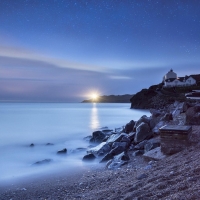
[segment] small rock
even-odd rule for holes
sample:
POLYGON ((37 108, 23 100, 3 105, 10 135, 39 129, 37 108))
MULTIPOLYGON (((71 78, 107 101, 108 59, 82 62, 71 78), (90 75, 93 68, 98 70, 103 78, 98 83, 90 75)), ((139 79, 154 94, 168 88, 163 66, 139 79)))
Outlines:
POLYGON ((147 163, 150 165, 152 165, 154 162, 152 160, 147 163))
POLYGON ((96 157, 91 153, 89 154, 84 156, 82 160, 85 161, 91 161, 95 159, 96 157))
POLYGON ((45 144, 48 146, 55 145, 53 143, 49 143, 45 144))
POLYGON ((146 170, 148 170, 152 168, 152 166, 150 165, 148 165, 143 168, 146 170))
POLYGON ((88 148, 80 148, 82 147, 71 150, 71 153, 78 153, 84 151, 88 150, 86 149, 88 148))
POLYGON ((148 177, 147 174, 142 174, 138 176, 137 179, 140 180, 148 177))
POLYGON ((52 160, 53 159, 43 159, 45 160, 35 162, 33 165, 44 164, 50 163, 52 160))
POLYGON ((57 154, 66 154, 67 153, 67 149, 65 147, 64 149, 57 152, 57 154))
POLYGON ((127 153, 123 152, 120 154, 113 157, 115 158, 113 158, 111 163, 108 165, 108 169, 117 169, 123 165, 127 164, 129 159, 130 159, 127 153))

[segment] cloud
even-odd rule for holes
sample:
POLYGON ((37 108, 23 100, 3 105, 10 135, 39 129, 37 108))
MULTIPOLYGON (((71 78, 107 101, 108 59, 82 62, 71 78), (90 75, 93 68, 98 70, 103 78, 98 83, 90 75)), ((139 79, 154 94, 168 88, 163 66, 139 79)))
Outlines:
POLYGON ((62 102, 73 102, 82 101, 84 95, 93 89, 97 88, 103 91, 102 82, 106 82, 106 77, 105 73, 93 71, 58 67, 54 65, 40 60, 32 59, 31 60, 17 57, 18 58, 9 57, 0 57, 0 101, 24 101, 39 102, 43 101, 62 102))
POLYGON ((50 65, 53 65, 60 68, 68 68, 82 70, 86 70, 100 72, 107 72, 106 68, 102 66, 93 65, 71 61, 63 59, 55 58, 47 56, 46 55, 37 53, 29 50, 16 47, 0 46, 0 57, 10 58, 30 61, 35 62, 43 62, 50 65))
POLYGON ((112 75, 114 76, 110 76, 108 77, 112 79, 116 79, 120 80, 121 79, 122 80, 127 79, 131 79, 131 77, 125 76, 116 76, 112 75))
MULTIPOLYGON (((9 101, 53 101, 59 102, 63 101, 74 102, 79 102, 85 99, 86 95, 92 91, 98 91, 102 95, 135 93, 139 91, 143 88, 147 88, 151 85, 160 83, 163 77, 172 67, 178 76, 199 73, 200 62, 195 62, 170 63, 164 63, 160 65, 152 62, 148 63, 143 62, 139 63, 130 62, 128 67, 123 67, 124 62, 119 63, 116 67, 114 65, 107 66, 100 62, 102 66, 106 66, 107 68, 99 67, 96 65, 90 65, 73 62, 63 59, 53 58, 21 48, 9 47, 0 46, 0 101, 4 100, 9 101)), ((114 59, 110 64, 116 62, 114 59)))

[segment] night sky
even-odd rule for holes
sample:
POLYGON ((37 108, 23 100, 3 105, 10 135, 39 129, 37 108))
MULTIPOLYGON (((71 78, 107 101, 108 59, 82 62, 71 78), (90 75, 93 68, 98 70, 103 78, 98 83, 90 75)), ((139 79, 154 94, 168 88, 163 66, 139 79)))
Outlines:
POLYGON ((151 85, 160 83, 163 76, 172 68, 180 76, 200 73, 200 0, 194 0, 73 0, 0 0, 0 101, 34 101, 79 102, 88 98, 90 93, 95 92, 101 95, 118 94, 133 94, 151 85))

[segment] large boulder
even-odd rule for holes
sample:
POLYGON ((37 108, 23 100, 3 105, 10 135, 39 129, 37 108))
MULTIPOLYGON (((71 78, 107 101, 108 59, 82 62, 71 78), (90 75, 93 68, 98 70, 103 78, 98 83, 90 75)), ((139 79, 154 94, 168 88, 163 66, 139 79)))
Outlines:
POLYGON ((112 145, 112 150, 104 156, 100 162, 104 162, 109 160, 113 158, 114 156, 119 154, 123 152, 123 151, 127 151, 129 146, 130 145, 126 142, 114 142, 112 145))
POLYGON ((112 145, 112 149, 113 149, 120 146, 124 148, 125 150, 128 146, 128 143, 126 142, 114 142, 112 145))
POLYGON ((95 147, 91 148, 88 150, 87 149, 87 153, 91 153, 98 157, 99 156, 103 156, 111 150, 111 148, 109 144, 105 142, 102 142, 102 143, 95 147))
POLYGON ((106 136, 106 134, 101 131, 96 131, 92 133, 92 138, 90 140, 91 143, 97 143, 97 144, 102 142, 106 136))
POLYGON ((109 160, 113 158, 114 156, 119 154, 125 151, 126 147, 122 145, 120 146, 121 145, 117 146, 104 156, 100 162, 104 162, 109 160))
POLYGON ((158 110, 154 110, 150 112, 152 113, 152 114, 150 118, 149 124, 151 131, 156 125, 157 124, 158 124, 161 119, 165 114, 165 113, 158 110))
POLYGON ((109 162, 108 169, 115 169, 120 167, 125 164, 127 164, 130 159, 127 153, 125 152, 123 152, 118 155, 114 156, 114 157, 110 163, 109 162))
POLYGON ((148 142, 144 145, 144 149, 146 153, 147 152, 151 150, 160 146, 160 137, 155 137, 151 139, 147 141, 148 142))
POLYGON ((149 125, 151 130, 155 127, 158 122, 158 119, 156 118, 152 118, 152 116, 149 122, 149 125))
POLYGON ((163 119, 164 114, 160 115, 160 116, 156 118, 157 117, 153 117, 151 116, 149 123, 150 128, 151 130, 155 128, 155 127, 161 120, 162 117, 163 119))
POLYGON ((145 115, 143 115, 135 124, 135 128, 137 128, 142 122, 148 124, 149 124, 150 120, 150 118, 145 115))
POLYGON ((152 137, 152 132, 150 132, 150 128, 148 124, 143 122, 136 128, 136 132, 134 140, 135 143, 138 143, 144 140, 145 139, 150 137, 151 135, 152 137))
POLYGON ((113 134, 108 138, 107 143, 111 144, 115 142, 120 142, 123 137, 128 135, 125 133, 116 133, 118 134, 113 134))
POLYGON ((200 104, 198 104, 193 107, 188 108, 186 112, 186 124, 191 125, 200 125, 200 104))
POLYGON ((113 159, 114 155, 115 154, 113 154, 109 152, 109 153, 106 154, 100 161, 100 163, 106 162, 112 159, 113 159))
POLYGON ((125 125, 124 131, 125 133, 129 133, 132 132, 134 127, 135 123, 132 119, 130 122, 125 125))
POLYGON ((158 122, 154 128, 152 130, 153 134, 159 135, 158 134, 160 133, 159 130, 161 127, 169 123, 166 121, 161 121, 159 122, 158 122))
POLYGON ((153 160, 158 161, 166 158, 167 156, 162 153, 161 151, 161 147, 158 147, 149 151, 144 154, 143 155, 144 159, 150 161, 148 160, 153 160))

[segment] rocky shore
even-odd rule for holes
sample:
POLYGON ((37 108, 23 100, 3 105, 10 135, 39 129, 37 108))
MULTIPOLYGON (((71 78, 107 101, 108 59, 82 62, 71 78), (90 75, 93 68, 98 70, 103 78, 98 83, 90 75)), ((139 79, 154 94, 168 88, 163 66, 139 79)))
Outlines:
MULTIPOLYGON (((115 131, 104 128, 101 130, 93 132, 92 136, 89 136, 84 139, 88 139, 92 147, 87 150, 87 155, 83 156, 83 161, 88 161, 97 159, 101 163, 106 163, 107 169, 116 169, 129 162, 130 159, 129 154, 130 150, 134 156, 144 155, 145 156, 150 155, 146 153, 156 148, 159 149, 160 145, 160 133, 159 129, 165 125, 200 125, 200 118, 199 113, 200 109, 200 105, 198 102, 191 104, 184 102, 180 102, 176 101, 175 103, 161 110, 150 109, 151 114, 150 118, 145 115, 141 117, 137 122, 132 120, 123 127, 115 130, 115 131)), ((163 157, 162 152, 161 152, 160 156, 163 157)))
POLYGON ((88 170, 80 171, 71 176, 63 174, 61 177, 54 179, 41 180, 37 182, 25 185, 18 188, 6 188, 0 190, 0 199, 94 199, 191 199, 200 199, 200 169, 199 165, 200 147, 200 106, 199 102, 189 103, 176 101, 172 104, 160 110, 150 109, 151 117, 143 116, 137 121, 132 120, 123 127, 118 129, 112 130, 105 128, 95 132, 92 135, 85 138, 91 145, 83 159, 83 161, 89 162, 93 160, 98 160, 103 167, 97 169, 94 167, 88 170), (190 144, 181 151, 172 155, 164 155, 160 150, 160 133, 159 128, 165 125, 192 125, 192 132, 190 138, 190 144), (150 151, 159 152, 163 155, 154 158, 147 156, 150 151))
POLYGON ((139 92, 132 96, 130 100, 131 104, 131 108, 142 109, 150 109, 152 108, 157 109, 161 109, 167 107, 165 106, 169 106, 176 101, 183 102, 189 102, 189 103, 193 102, 193 100, 187 99, 186 96, 188 93, 192 93, 192 91, 200 90, 200 86, 180 87, 163 88, 163 83, 159 84, 150 86, 148 89, 143 89, 139 92))

